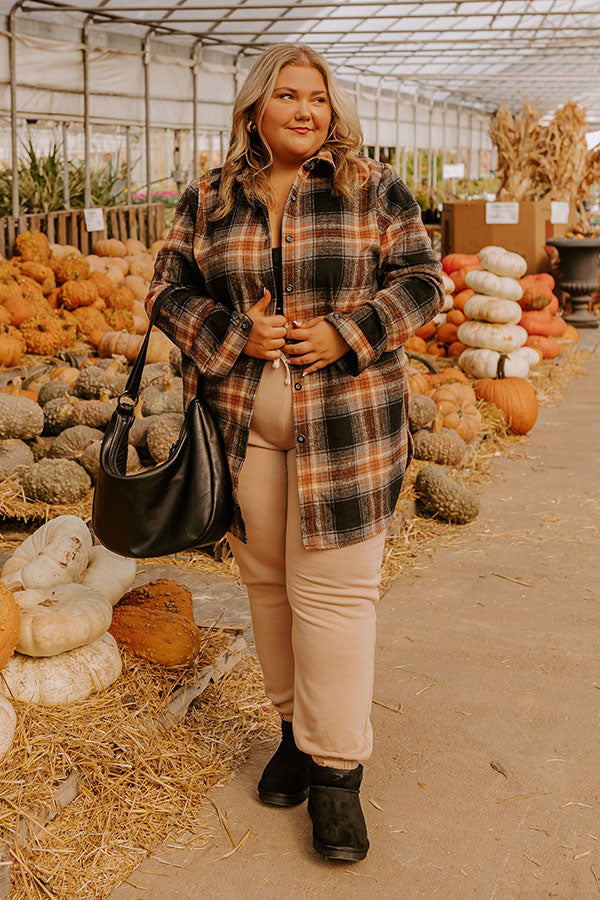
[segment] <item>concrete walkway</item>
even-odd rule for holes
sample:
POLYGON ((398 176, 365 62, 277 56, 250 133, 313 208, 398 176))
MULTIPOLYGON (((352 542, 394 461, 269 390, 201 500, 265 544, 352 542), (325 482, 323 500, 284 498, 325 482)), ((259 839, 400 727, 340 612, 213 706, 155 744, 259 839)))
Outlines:
POLYGON ((600 450, 600 361, 596 334, 584 336, 597 351, 584 376, 571 382, 559 406, 544 408, 520 459, 497 459, 491 483, 481 486, 482 512, 475 522, 457 531, 462 543, 439 549, 397 580, 379 605, 375 698, 373 713, 375 752, 366 767, 362 796, 372 848, 366 861, 356 864, 325 862, 313 853, 306 805, 286 811, 265 807, 256 799, 255 785, 274 745, 255 748, 232 782, 211 792, 237 841, 251 828, 251 836, 237 853, 219 860, 232 847, 211 806, 205 802, 200 816, 210 837, 205 852, 159 849, 130 876, 111 896, 111 900, 194 900, 198 898, 408 898, 592 898, 600 896, 600 787, 598 734, 600 722, 600 485, 597 473, 600 450))

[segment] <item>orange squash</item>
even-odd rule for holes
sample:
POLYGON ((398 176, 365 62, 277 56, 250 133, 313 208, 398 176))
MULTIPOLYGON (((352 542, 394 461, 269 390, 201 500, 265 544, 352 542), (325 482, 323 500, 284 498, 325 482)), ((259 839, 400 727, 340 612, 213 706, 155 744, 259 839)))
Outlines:
POLYGON ((466 302, 469 298, 475 294, 475 291, 470 288, 461 291, 454 295, 454 310, 464 311, 464 307, 466 302))
POLYGON ((478 255, 458 253, 451 253, 442 258, 441 262, 444 272, 449 275, 462 268, 470 265, 478 267, 479 265, 479 260, 478 255))
POLYGON ((476 396, 470 385, 458 383, 452 384, 448 383, 435 390, 432 396, 438 410, 441 414, 444 427, 453 429, 466 441, 472 440, 479 432, 481 425, 481 415, 476 406, 476 396))
POLYGON ((466 384, 468 384, 469 380, 465 373, 459 368, 454 366, 450 366, 440 370, 439 372, 433 373, 428 376, 430 385, 433 387, 438 387, 444 384, 455 382, 466 384))

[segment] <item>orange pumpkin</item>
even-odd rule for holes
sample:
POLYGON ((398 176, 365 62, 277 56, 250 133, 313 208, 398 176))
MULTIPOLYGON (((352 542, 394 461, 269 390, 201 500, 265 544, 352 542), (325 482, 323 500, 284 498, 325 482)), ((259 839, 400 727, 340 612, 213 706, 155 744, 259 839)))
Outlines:
POLYGON ((469 298, 475 294, 475 291, 470 288, 467 288, 454 295, 454 310, 464 311, 464 307, 466 302, 469 298))
POLYGON ((415 367, 409 366, 406 371, 406 378, 409 389, 411 393, 427 394, 430 389, 429 375, 421 371, 415 367))
POLYGON ((462 324, 467 321, 467 317, 462 310, 453 308, 447 313, 446 318, 446 323, 449 323, 458 326, 462 324))
POLYGON ((565 323, 565 328, 564 332, 562 336, 564 340, 570 340, 579 341, 580 337, 579 333, 576 327, 568 323, 565 323))
MULTIPOLYGON (((117 332, 111 331, 103 335, 98 345, 98 355, 105 358, 114 355, 124 355, 128 361, 135 361, 144 337, 140 335, 136 335, 121 331, 117 332)), ((151 334, 149 342, 146 363, 168 361, 172 344, 166 336, 157 330, 151 334)))
POLYGON ((12 655, 18 643, 20 631, 20 608, 11 591, 7 589, 3 582, 0 581, 0 670, 2 670, 12 655))
POLYGON ((476 381, 474 385, 474 391, 478 397, 494 404, 504 412, 508 423, 509 431, 515 434, 527 434, 536 422, 538 413, 538 405, 536 393, 531 384, 524 379, 512 376, 504 377, 504 358, 501 354, 498 365, 498 370, 496 378, 487 378, 476 381))
POLYGON ((436 334, 437 328, 433 321, 428 322, 418 328, 415 334, 416 336, 421 338, 426 341, 432 338, 436 334))
POLYGON ((457 382, 465 384, 469 384, 469 380, 465 373, 459 368, 454 366, 450 366, 440 370, 439 372, 433 373, 428 376, 429 380, 431 386, 438 387, 446 383, 457 382))
POLYGON ((43 301, 34 298, 26 297, 19 295, 18 298, 9 298, 4 301, 4 307, 10 315, 10 324, 19 328, 23 321, 33 316, 46 312, 47 308, 43 301))
POLYGON ((539 335, 530 335, 526 342, 526 346, 530 346, 539 351, 544 359, 552 359, 557 357, 560 353, 560 346, 556 338, 539 335))
POLYGON ((469 347, 460 341, 456 340, 449 345, 447 353, 449 357, 458 358, 461 354, 465 350, 469 347))
POLYGON ((92 305, 98 298, 98 292, 95 284, 90 280, 73 280, 64 282, 60 290, 60 300, 63 306, 67 309, 72 310, 79 307, 92 305))
POLYGON ((566 328, 567 324, 563 318, 559 316, 552 316, 550 322, 549 327, 548 336, 559 338, 563 336, 566 328))
POLYGON ((546 308, 548 312, 552 315, 554 315, 558 312, 559 308, 559 301, 556 295, 552 294, 552 297, 550 302, 546 308))
POLYGON ((5 367, 10 367, 18 364, 23 354, 23 346, 20 340, 11 333, 12 329, 3 321, 0 325, 0 366, 5 367))
POLYGON ((437 341, 433 341, 427 344, 427 352, 429 355, 443 357, 447 356, 447 353, 445 345, 437 341))
POLYGON ((461 292, 469 287, 465 280, 466 274, 474 269, 480 269, 480 265, 467 265, 450 274, 450 278, 454 281, 456 292, 461 292))
POLYGON ((406 341, 404 346, 406 350, 410 350, 416 353, 427 353, 427 345, 425 340, 420 337, 414 335, 406 341))
POLYGON ((458 326, 447 321, 438 327, 437 336, 438 341, 445 343, 451 343, 457 339, 457 334, 458 326))
POLYGON ((521 316, 519 323, 529 334, 549 335, 551 326, 550 324, 552 318, 546 307, 545 309, 532 311, 524 311, 521 316))

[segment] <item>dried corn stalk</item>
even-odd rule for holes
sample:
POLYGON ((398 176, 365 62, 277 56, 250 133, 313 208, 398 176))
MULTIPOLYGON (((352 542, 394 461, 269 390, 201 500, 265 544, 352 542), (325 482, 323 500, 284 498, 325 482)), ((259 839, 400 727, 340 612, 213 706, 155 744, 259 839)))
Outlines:
POLYGON ((498 173, 501 183, 498 195, 499 200, 534 200, 546 195, 550 199, 575 201, 581 210, 581 204, 588 198, 592 185, 600 180, 600 146, 588 151, 586 140, 586 109, 571 101, 556 110, 547 126, 540 125, 541 115, 539 108, 524 100, 522 109, 515 119, 507 107, 499 108, 492 119, 490 136, 498 151, 498 173))

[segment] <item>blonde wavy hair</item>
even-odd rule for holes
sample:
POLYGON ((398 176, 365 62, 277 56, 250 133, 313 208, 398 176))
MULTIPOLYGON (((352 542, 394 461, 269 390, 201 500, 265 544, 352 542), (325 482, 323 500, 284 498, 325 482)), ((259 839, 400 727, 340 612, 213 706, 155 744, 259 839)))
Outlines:
POLYGON ((333 194, 350 197, 360 181, 368 180, 367 164, 358 156, 363 144, 363 136, 358 114, 354 105, 337 83, 325 59, 310 46, 287 44, 273 45, 256 60, 234 102, 229 150, 222 168, 218 206, 210 218, 223 219, 233 207, 234 199, 233 187, 236 179, 244 178, 251 196, 269 206, 275 200, 268 178, 268 170, 273 160, 272 151, 262 134, 261 125, 264 112, 275 88, 281 68, 290 65, 311 66, 318 70, 323 77, 328 93, 332 112, 329 133, 321 148, 331 151, 335 165, 333 194), (251 121, 256 123, 256 130, 250 133, 246 127, 251 121))

